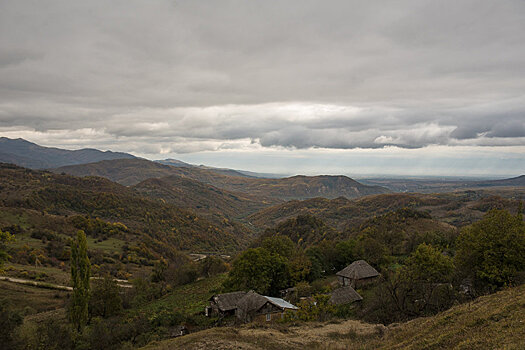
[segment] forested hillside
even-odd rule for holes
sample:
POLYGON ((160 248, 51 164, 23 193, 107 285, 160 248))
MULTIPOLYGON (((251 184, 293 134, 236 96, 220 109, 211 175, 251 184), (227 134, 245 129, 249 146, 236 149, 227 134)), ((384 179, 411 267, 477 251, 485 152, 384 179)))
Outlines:
POLYGON ((435 219, 459 227, 469 224, 481 218, 486 211, 496 208, 516 211, 520 200, 525 200, 525 189, 518 187, 501 190, 480 190, 474 191, 470 190, 439 194, 402 194, 398 193, 367 196, 353 200, 342 198, 329 199, 323 198, 314 198, 301 201, 297 200, 287 202, 266 208, 250 216, 249 220, 256 226, 271 227, 283 221, 299 215, 309 214, 321 218, 329 225, 342 231, 348 231, 360 225, 368 218, 404 208, 409 208, 427 212, 435 219))
POLYGON ((67 221, 76 215, 92 218, 98 218, 107 222, 119 222, 125 225, 129 232, 120 239, 146 244, 149 250, 155 251, 162 256, 167 251, 174 249, 195 250, 234 250, 239 248, 246 239, 246 232, 229 231, 232 225, 217 226, 191 212, 180 209, 172 205, 144 197, 134 190, 99 177, 87 177, 81 178, 68 175, 61 175, 48 172, 30 170, 10 165, 2 164, 0 168, 0 183, 2 187, 0 202, 4 213, 8 211, 16 213, 3 218, 3 225, 20 225, 15 218, 19 215, 23 216, 38 212, 49 221, 67 221))

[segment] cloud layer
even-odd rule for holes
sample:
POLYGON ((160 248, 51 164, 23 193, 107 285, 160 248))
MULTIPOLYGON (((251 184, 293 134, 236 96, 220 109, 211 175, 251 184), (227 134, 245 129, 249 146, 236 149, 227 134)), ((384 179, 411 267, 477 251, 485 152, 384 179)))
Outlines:
POLYGON ((311 1, 148 1, 130 0, 77 2, 71 1, 6 0, 0 3, 0 131, 3 136, 23 137, 50 145, 103 147, 153 155, 232 149, 257 150, 269 148, 307 149, 312 148, 343 149, 397 147, 409 149, 438 145, 455 146, 525 146, 525 2, 519 0, 483 1, 311 1))

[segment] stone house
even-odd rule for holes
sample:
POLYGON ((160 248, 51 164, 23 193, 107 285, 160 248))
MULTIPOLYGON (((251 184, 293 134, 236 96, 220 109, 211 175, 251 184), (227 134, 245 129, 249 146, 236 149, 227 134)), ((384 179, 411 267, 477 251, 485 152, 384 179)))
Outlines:
POLYGON ((350 286, 353 288, 357 288, 375 281, 380 275, 378 271, 376 270, 364 260, 357 260, 342 270, 336 273, 339 281, 342 286, 350 286))

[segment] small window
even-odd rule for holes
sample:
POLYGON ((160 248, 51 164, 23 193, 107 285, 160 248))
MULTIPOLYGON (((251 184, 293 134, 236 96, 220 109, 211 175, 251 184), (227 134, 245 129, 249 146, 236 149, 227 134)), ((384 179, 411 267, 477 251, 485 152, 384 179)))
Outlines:
POLYGON ((266 321, 271 321, 271 314, 269 313, 267 314, 266 315, 266 321))

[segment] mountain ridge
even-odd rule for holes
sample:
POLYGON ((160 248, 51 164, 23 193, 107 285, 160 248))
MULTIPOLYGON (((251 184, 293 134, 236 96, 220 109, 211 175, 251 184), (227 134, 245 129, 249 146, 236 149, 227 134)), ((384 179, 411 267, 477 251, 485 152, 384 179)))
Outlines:
POLYGON ((9 163, 28 168, 35 169, 41 169, 54 168, 62 166, 90 163, 105 160, 129 158, 137 158, 129 153, 107 151, 102 151, 91 148, 85 148, 77 150, 69 150, 52 147, 44 147, 21 138, 15 139, 0 137, 0 162, 9 163))
POLYGON ((71 175, 82 176, 90 175, 106 177, 113 181, 126 185, 133 185, 150 178, 176 175, 192 179, 227 191, 248 193, 255 196, 276 198, 281 200, 302 199, 318 197, 336 198, 342 196, 354 198, 372 194, 389 193, 388 189, 378 186, 370 186, 364 185, 346 176, 340 175, 328 175, 310 176, 298 175, 290 177, 277 179, 267 178, 255 178, 243 176, 233 176, 221 174, 212 169, 207 169, 199 167, 174 167, 142 159, 121 159, 73 166, 60 167, 52 170, 57 173, 64 172, 71 175))

